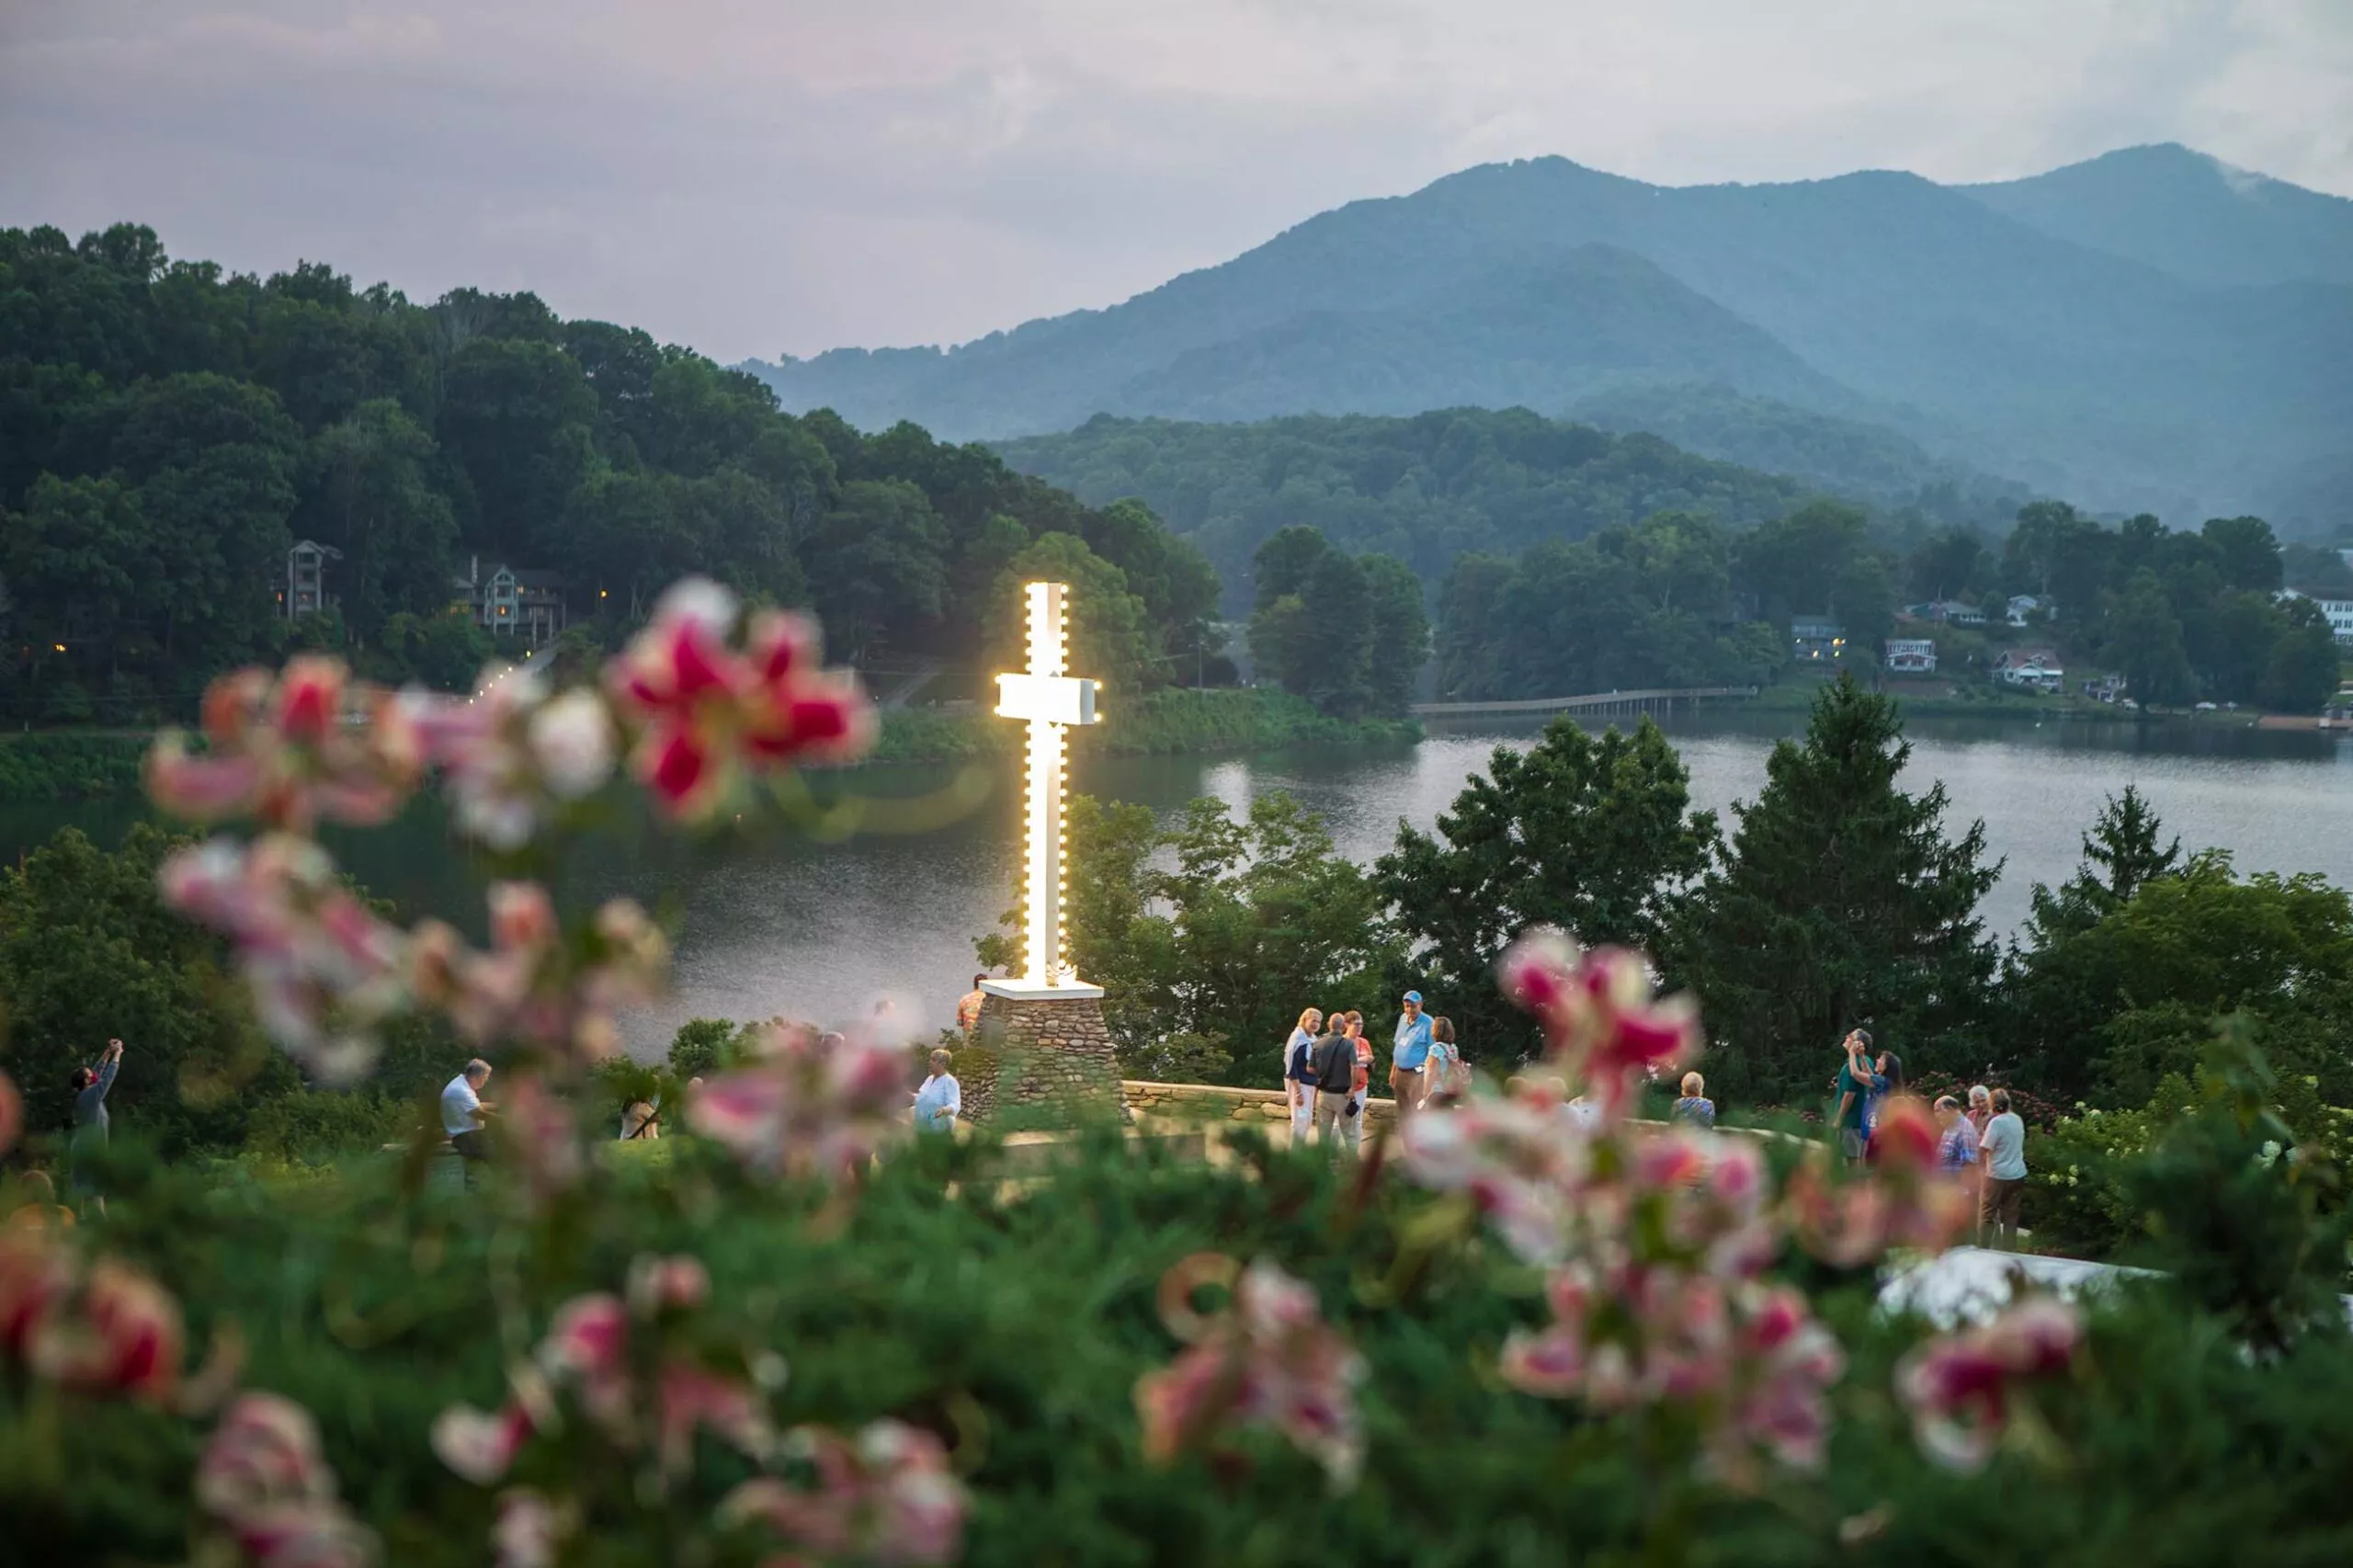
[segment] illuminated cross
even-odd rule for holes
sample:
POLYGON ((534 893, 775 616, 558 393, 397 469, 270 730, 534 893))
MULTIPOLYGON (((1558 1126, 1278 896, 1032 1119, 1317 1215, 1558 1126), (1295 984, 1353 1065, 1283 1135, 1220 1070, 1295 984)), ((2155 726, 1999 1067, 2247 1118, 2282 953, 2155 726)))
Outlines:
POLYGON ((1069 963, 1064 944, 1063 908, 1065 892, 1063 828, 1066 727, 1096 723, 1097 682, 1067 675, 1067 585, 1040 582, 1026 585, 1029 668, 1026 672, 998 675, 999 697, 996 714, 1028 722, 1026 869, 1022 972, 1015 982, 990 983, 1017 994, 1101 994, 1076 977, 1069 963))

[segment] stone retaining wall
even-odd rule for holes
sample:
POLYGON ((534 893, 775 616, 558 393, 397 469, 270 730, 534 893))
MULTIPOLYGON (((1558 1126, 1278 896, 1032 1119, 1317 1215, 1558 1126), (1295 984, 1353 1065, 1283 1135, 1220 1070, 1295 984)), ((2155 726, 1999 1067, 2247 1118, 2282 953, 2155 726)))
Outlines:
MULTIPOLYGON (((1137 1115, 1193 1121, 1223 1121, 1275 1127, 1288 1124, 1290 1115, 1286 1090, 1176 1084, 1122 1080, 1121 1087, 1127 1105, 1137 1115)), ((1387 1122, 1394 1117, 1394 1100, 1388 1098, 1372 1098, 1368 1104, 1364 1117, 1369 1124, 1387 1122)))

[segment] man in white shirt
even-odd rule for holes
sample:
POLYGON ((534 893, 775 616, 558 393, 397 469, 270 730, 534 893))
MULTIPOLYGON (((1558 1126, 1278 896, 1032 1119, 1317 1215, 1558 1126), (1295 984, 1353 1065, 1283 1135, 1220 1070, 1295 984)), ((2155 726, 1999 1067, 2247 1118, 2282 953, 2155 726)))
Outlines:
MULTIPOLYGON (((491 1065, 478 1057, 469 1062, 461 1073, 447 1085, 439 1096, 443 1124, 454 1150, 468 1165, 487 1160, 489 1153, 483 1131, 483 1118, 495 1113, 495 1107, 479 1096, 492 1072, 491 1065)), ((468 1185, 472 1185, 472 1172, 467 1169, 468 1185)))

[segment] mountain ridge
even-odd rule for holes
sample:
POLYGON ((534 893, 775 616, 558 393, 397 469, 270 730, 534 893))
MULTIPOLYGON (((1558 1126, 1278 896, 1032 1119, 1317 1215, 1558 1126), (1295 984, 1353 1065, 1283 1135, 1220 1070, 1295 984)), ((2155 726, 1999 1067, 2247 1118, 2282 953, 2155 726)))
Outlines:
MULTIPOLYGON (((2143 231, 2171 209, 2147 196, 2149 160, 2053 171, 2056 186, 1946 187, 1903 171, 1872 170, 1787 184, 1659 187, 1550 156, 1461 169, 1407 195, 1368 199, 1316 214, 1222 264, 1182 274, 1119 305, 1030 322, 961 346, 749 363, 792 409, 829 406, 861 426, 911 418, 958 438, 1002 438, 1070 429, 1096 413, 1224 420, 1292 414, 1401 414, 1457 404, 1565 413, 1595 392, 1642 380, 1712 383, 1837 418, 1882 426, 1943 458, 2113 511, 2260 510, 2278 498, 2279 477, 2325 460, 2353 419, 2353 288, 2327 275, 2218 284, 2182 278, 2144 256, 2089 244, 2050 214, 2103 203, 2143 214, 2143 231), (1641 264, 1602 265, 1613 250, 1641 264)), ((2183 185, 2181 210, 2211 206, 2213 161, 2186 153, 2155 165, 2183 185)), ((2242 267, 2268 243, 2259 233, 2234 251, 2242 267)), ((2299 267, 2290 245, 2271 259, 2274 273, 2299 267)))

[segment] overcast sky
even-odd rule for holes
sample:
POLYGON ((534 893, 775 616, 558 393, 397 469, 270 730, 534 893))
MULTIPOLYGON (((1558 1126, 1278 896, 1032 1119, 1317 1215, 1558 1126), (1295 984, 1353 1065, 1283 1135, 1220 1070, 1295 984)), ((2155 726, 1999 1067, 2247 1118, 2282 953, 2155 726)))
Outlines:
POLYGON ((1779 180, 1893 166, 1954 182, 2018 176, 2139 142, 2177 141, 2298 184, 2353 195, 2353 0, 0 0, 0 226, 149 222, 174 253, 264 272, 312 258, 427 301, 453 285, 535 290, 563 313, 629 323, 727 359, 847 346, 959 341, 1038 315, 1114 302, 1351 199, 1403 193, 1468 164, 1548 153, 1663 184, 1779 180))

